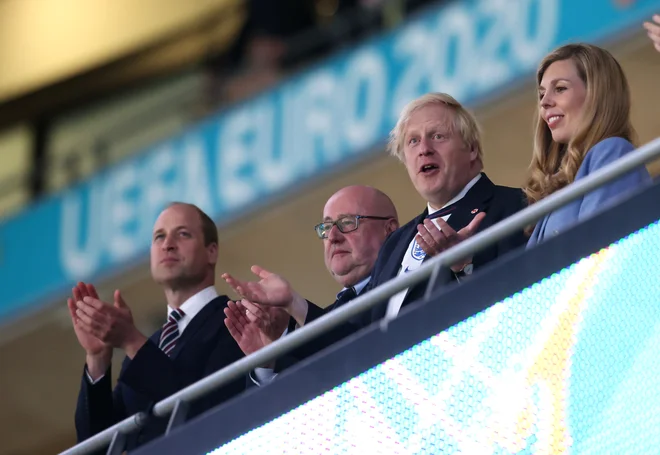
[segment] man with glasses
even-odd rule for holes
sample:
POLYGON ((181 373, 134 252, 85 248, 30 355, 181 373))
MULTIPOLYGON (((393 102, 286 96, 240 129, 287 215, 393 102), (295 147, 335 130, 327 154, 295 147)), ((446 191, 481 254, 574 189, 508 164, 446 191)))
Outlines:
MULTIPOLYGON (((317 235, 322 240, 326 267, 335 280, 344 287, 333 304, 323 309, 302 298, 283 277, 256 266, 251 269, 261 280, 254 282, 240 281, 225 273, 222 277, 246 300, 230 304, 225 313, 227 317, 225 324, 245 354, 250 354, 280 336, 286 330, 294 330, 296 326, 302 326, 353 299, 365 289, 380 249, 387 237, 399 227, 396 209, 389 197, 377 189, 365 186, 349 186, 338 191, 327 201, 323 213, 323 221, 314 227, 317 235), (283 309, 291 318, 287 328, 282 324, 281 313, 283 309), (263 305, 253 305, 250 301, 258 302, 263 305)), ((292 356, 297 360, 312 354, 351 332, 353 327, 344 326, 299 349, 292 356)), ((252 379, 259 383, 272 376, 272 369, 258 369, 252 379)), ((279 362, 277 370, 281 369, 283 364, 279 362)))

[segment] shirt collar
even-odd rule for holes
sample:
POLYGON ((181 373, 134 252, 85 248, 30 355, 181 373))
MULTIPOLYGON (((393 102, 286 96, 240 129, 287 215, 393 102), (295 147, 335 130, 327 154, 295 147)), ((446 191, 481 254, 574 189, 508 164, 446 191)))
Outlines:
MULTIPOLYGON (((209 286, 192 296, 183 303, 180 308, 184 313, 184 317, 179 322, 179 331, 182 332, 186 325, 211 301, 218 297, 217 289, 213 286, 209 286)), ((174 309, 168 305, 168 316, 174 309)))
MULTIPOLYGON (((353 286, 354 289, 356 293, 356 295, 359 295, 366 286, 370 280, 370 276, 367 277, 353 286)), ((337 294, 337 298, 339 298, 338 296, 344 291, 349 288, 345 287, 337 294)))
POLYGON ((481 172, 476 176, 464 187, 460 193, 440 208, 436 209, 432 208, 430 203, 427 202, 428 213, 431 214, 448 206, 457 202, 462 199, 473 186, 478 182, 482 175, 481 172))

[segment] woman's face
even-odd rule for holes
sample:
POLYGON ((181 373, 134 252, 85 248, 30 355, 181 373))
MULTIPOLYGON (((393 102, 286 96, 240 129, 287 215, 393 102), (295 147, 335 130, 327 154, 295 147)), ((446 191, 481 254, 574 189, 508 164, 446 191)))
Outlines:
POLYGON ((561 60, 551 64, 544 73, 539 87, 540 111, 541 118, 545 121, 551 132, 553 140, 562 144, 567 144, 574 137, 586 96, 586 86, 578 74, 577 68, 572 60, 561 60))

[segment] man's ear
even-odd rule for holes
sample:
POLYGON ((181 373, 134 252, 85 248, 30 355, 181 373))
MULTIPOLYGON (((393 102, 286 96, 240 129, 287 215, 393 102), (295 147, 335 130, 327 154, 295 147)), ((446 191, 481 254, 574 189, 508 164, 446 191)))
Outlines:
POLYGON ((394 219, 387 220, 386 229, 388 235, 395 231, 399 228, 399 224, 398 220, 394 219))
POLYGON ((212 243, 207 246, 206 245, 207 257, 208 263, 213 266, 215 266, 218 260, 218 247, 217 243, 212 243))
POLYGON ((476 144, 472 144, 470 148, 470 157, 471 161, 477 161, 479 158, 479 149, 477 145, 476 144))

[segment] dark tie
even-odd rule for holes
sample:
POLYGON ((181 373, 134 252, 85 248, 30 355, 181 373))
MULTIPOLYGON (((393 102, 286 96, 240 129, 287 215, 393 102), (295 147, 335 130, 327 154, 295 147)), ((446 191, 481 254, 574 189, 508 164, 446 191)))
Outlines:
POLYGON ((443 208, 433 213, 426 216, 426 219, 433 219, 441 217, 447 215, 451 213, 455 210, 457 206, 460 202, 460 200, 443 208))
POLYGON ((337 295, 337 299, 334 306, 338 307, 346 303, 355 298, 356 298, 357 294, 354 287, 350 287, 343 290, 337 295))
POLYGON ((167 322, 164 325, 162 330, 159 344, 159 348, 165 352, 169 356, 175 346, 180 334, 178 327, 178 321, 186 314, 180 309, 176 309, 170 312, 167 322))

